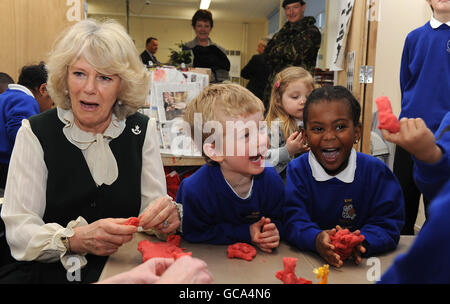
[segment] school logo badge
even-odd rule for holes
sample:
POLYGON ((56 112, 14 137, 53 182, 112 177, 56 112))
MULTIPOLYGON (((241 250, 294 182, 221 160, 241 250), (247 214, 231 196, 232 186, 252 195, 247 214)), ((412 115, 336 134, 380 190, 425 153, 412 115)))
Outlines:
POLYGON ((356 217, 356 212, 354 207, 350 199, 350 202, 347 202, 347 199, 346 202, 344 206, 343 205, 342 218, 345 220, 354 220, 356 217))
POLYGON ((447 43, 447 52, 450 53, 450 39, 447 43))

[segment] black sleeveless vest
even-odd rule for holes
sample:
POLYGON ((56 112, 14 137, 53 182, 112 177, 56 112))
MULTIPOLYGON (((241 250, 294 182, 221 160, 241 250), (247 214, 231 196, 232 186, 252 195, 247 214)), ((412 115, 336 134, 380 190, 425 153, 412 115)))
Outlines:
MULTIPOLYGON (((68 141, 62 131, 64 125, 58 118, 56 108, 29 118, 32 130, 38 139, 44 152, 44 159, 48 172, 46 199, 46 206, 43 218, 44 223, 57 223, 65 227, 70 221, 82 216, 89 223, 105 218, 125 218, 139 215, 141 203, 141 184, 142 150, 149 118, 139 113, 129 116, 126 121, 126 127, 120 136, 112 140, 109 144, 118 166, 118 178, 113 184, 96 186, 81 150, 68 141)), ((42 283, 70 283, 67 279, 67 273, 61 262, 57 261, 53 263, 26 262, 27 282, 42 283)), ((88 254, 86 256, 88 263, 81 271, 81 283, 97 282, 107 258, 88 254)), ((19 267, 23 271, 24 267, 19 267)))

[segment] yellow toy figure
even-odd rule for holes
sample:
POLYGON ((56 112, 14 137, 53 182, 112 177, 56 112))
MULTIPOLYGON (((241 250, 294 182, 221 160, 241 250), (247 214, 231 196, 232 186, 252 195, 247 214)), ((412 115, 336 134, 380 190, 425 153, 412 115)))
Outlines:
POLYGON ((316 268, 312 271, 316 274, 316 278, 318 279, 322 279, 317 283, 320 284, 327 284, 328 282, 329 265, 327 264, 326 264, 322 267, 316 268))

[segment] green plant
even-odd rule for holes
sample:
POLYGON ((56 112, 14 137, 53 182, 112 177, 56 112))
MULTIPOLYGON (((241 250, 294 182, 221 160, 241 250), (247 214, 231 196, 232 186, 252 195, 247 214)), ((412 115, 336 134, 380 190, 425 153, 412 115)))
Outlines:
POLYGON ((182 64, 180 63, 184 63, 187 64, 191 62, 191 58, 192 54, 190 50, 183 50, 184 45, 182 41, 181 43, 177 44, 176 44, 179 48, 181 50, 177 51, 173 49, 168 49, 171 51, 170 60, 171 64, 176 66, 182 64))

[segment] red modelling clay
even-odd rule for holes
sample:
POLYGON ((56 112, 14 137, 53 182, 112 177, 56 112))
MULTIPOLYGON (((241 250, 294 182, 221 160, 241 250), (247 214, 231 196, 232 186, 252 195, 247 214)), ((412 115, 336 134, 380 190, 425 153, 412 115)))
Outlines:
POLYGON ((139 218, 135 217, 131 217, 123 224, 126 225, 133 225, 137 227, 138 227, 140 222, 139 218))
POLYGON ((295 275, 295 271, 296 265, 298 259, 297 258, 287 257, 283 257, 283 260, 284 270, 277 271, 275 276, 285 284, 312 284, 312 281, 299 277, 299 278, 295 275))
POLYGON ((181 246, 180 245, 181 240, 181 236, 179 235, 173 234, 168 236, 166 242, 177 247, 181 246))
POLYGON ((236 244, 229 245, 227 249, 228 254, 228 258, 234 258, 234 257, 250 261, 256 256, 256 249, 252 246, 246 243, 234 243, 236 244))
POLYGON ((142 253, 143 261, 144 262, 152 258, 157 257, 178 259, 180 256, 188 255, 192 256, 192 252, 183 252, 184 248, 179 248, 180 240, 180 235, 172 235, 168 237, 167 242, 159 242, 153 243, 148 240, 143 240, 138 243, 138 250, 142 253))
POLYGON ((354 247, 360 244, 364 241, 364 235, 356 235, 352 233, 347 229, 337 231, 334 235, 330 235, 332 245, 336 246, 334 251, 340 256, 342 261, 346 260, 352 253, 354 247))
POLYGON ((379 129, 385 129, 392 133, 396 133, 400 130, 400 126, 399 122, 397 118, 392 112, 391 103, 387 96, 377 97, 376 102, 378 110, 379 129))

